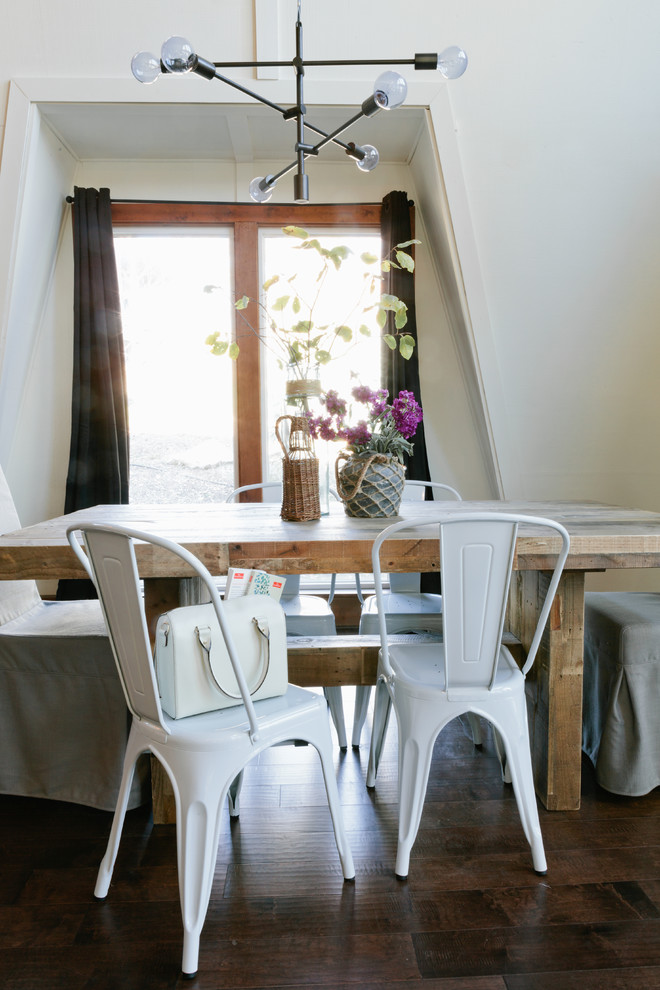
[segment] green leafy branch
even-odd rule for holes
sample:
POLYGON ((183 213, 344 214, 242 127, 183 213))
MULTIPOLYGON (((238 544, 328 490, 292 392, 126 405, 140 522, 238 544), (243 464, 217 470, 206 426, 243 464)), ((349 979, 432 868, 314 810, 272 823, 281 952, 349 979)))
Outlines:
MULTIPOLYGON (((364 289, 347 315, 336 323, 317 325, 314 319, 315 311, 331 270, 338 271, 354 254, 347 245, 339 245, 329 248, 302 228, 291 225, 282 228, 284 233, 299 240, 298 249, 317 252, 321 261, 311 300, 307 300, 295 285, 296 276, 273 275, 262 284, 263 298, 256 301, 259 314, 259 330, 248 320, 245 313, 252 300, 245 294, 235 301, 234 308, 246 328, 277 354, 279 365, 295 366, 305 378, 307 367, 315 364, 324 365, 332 361, 334 348, 340 345, 351 346, 357 335, 371 336, 371 330, 363 318, 366 313, 376 310, 375 321, 381 331, 385 329, 389 313, 394 313, 394 333, 383 333, 383 340, 390 349, 399 351, 404 360, 411 357, 416 341, 411 334, 403 332, 408 320, 407 305, 395 295, 380 292, 384 276, 394 268, 414 272, 414 258, 405 249, 422 242, 410 239, 395 246, 386 260, 365 251, 359 256, 364 268, 364 289), (351 325, 355 313, 358 318, 357 328, 351 325)), ((215 331, 206 337, 205 342, 213 355, 237 359, 241 351, 238 342, 220 331, 215 331)), ((206 285, 204 291, 213 293, 218 286, 206 285)))

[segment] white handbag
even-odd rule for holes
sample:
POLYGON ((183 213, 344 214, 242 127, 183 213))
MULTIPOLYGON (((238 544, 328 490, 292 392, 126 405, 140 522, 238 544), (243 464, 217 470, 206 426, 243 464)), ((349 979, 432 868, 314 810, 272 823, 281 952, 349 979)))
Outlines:
MULTIPOLYGON (((176 719, 242 704, 243 701, 213 604, 178 607, 160 616, 156 629, 154 661, 163 710, 171 717, 176 719)), ((288 688, 288 672, 285 618, 281 606, 269 596, 245 596, 222 603, 224 616, 253 701, 283 695, 288 688)))

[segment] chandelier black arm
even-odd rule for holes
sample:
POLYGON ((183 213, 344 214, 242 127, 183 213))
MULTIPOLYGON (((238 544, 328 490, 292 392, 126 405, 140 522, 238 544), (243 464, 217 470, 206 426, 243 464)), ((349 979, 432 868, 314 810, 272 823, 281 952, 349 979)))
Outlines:
MULTIPOLYGON (((347 150, 353 150, 353 146, 350 146, 341 142, 336 141, 336 137, 362 118, 367 115, 363 109, 330 134, 325 134, 323 140, 315 145, 310 151, 310 154, 315 155, 326 145, 331 142, 341 144, 347 150)), ((310 129, 316 129, 306 122, 306 126, 310 127, 310 129)), ((381 108, 376 108, 376 113, 381 108)), ((373 112, 368 116, 374 116, 373 112)))
MULTIPOLYGON (((241 84, 234 81, 218 72, 215 63, 209 63, 197 56, 198 66, 192 70, 197 72, 199 67, 203 70, 198 73, 209 79, 214 78, 234 88, 276 111, 286 118, 290 114, 289 110, 252 91, 241 84), (206 67, 211 65, 215 67, 215 71, 212 76, 206 67)), ((348 152, 349 146, 344 142, 337 140, 322 129, 305 120, 305 126, 318 135, 333 142, 348 152)), ((343 127, 334 133, 338 134, 346 128, 343 127)), ((329 143, 326 139, 323 144, 329 143)))
MULTIPOLYGON (((438 56, 436 52, 426 54, 416 54, 413 58, 405 59, 366 59, 344 60, 306 60, 302 63, 304 67, 334 67, 368 65, 380 66, 395 65, 412 65, 418 70, 432 70, 437 69, 438 56)), ((229 68, 295 68, 295 60, 286 61, 258 61, 216 62, 211 63, 218 69, 229 68)))

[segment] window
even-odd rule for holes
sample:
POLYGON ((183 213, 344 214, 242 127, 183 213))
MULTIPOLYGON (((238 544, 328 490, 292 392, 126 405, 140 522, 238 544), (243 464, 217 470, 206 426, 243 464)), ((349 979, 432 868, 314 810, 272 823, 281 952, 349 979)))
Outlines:
MULTIPOLYGON (((235 316, 233 301, 242 295, 258 299, 260 286, 268 275, 294 267, 302 280, 306 267, 313 281, 318 271, 318 256, 294 250, 295 242, 281 232, 284 225, 291 222, 337 243, 350 242, 355 252, 380 253, 380 205, 328 207, 264 207, 205 204, 113 203, 113 216, 126 349, 131 445, 131 501, 191 502, 220 501, 236 486, 280 477, 281 455, 274 433, 275 420, 284 412, 284 370, 245 324, 238 323, 239 360, 212 356, 204 342, 207 335, 217 329, 233 331, 235 316)), ((367 385, 378 384, 380 348, 375 323, 372 338, 360 338, 341 361, 334 361, 323 370, 323 386, 348 391, 350 371, 356 371, 367 385)), ((258 326, 258 314, 254 305, 244 314, 253 326, 258 326)), ((326 318, 320 310, 315 316, 320 322, 326 318)))
POLYGON ((204 285, 231 278, 232 253, 230 232, 221 228, 214 232, 201 228, 124 228, 115 238, 125 343, 130 433, 130 499, 135 502, 173 502, 222 501, 234 487, 234 422, 232 370, 229 362, 211 361, 203 343, 203 327, 231 323, 233 316, 226 302, 223 307, 221 298, 203 291, 204 285))

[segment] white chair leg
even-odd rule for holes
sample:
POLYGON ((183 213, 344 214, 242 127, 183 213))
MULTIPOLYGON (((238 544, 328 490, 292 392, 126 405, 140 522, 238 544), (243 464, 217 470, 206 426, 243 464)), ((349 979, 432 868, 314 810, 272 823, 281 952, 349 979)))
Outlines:
POLYGON ((315 733, 315 737, 308 739, 316 748, 320 758, 328 804, 333 824, 335 839, 342 868, 344 879, 348 881, 353 880, 355 876, 355 871, 353 859, 344 826, 343 814, 338 791, 332 752, 332 743, 328 725, 327 733, 315 733))
POLYGON ((496 751, 501 767, 501 773, 503 782, 510 784, 512 783, 512 779, 510 769, 508 765, 508 759, 504 743, 500 734, 497 729, 493 725, 493 733, 496 751))
POLYGON ((471 731, 473 743, 476 747, 483 746, 483 738, 481 724, 479 718, 472 712, 468 712, 467 716, 471 731))
POLYGON ((352 747, 357 749, 360 745, 362 730, 367 716, 371 693, 371 686, 356 686, 352 738, 352 747))
POLYGON ((244 774, 242 770, 234 779, 230 785, 228 793, 228 805, 230 817, 239 817, 240 811, 239 803, 240 793, 242 786, 244 774))
POLYGON ((176 773, 180 802, 180 815, 177 821, 177 845, 179 888, 184 933, 182 960, 182 974, 190 979, 197 974, 201 931, 206 917, 212 885, 219 837, 219 798, 224 790, 217 774, 210 774, 203 783, 201 777, 185 773, 185 761, 176 773))
POLYGON ((376 686, 372 732, 366 782, 368 788, 375 787, 377 773, 389 720, 392 704, 391 698, 384 681, 379 680, 376 686))
POLYGON ((144 748, 137 739, 133 729, 131 729, 124 759, 121 783, 106 851, 99 867, 94 893, 95 899, 102 900, 106 898, 111 880, 119 846, 133 778, 134 774, 135 764, 139 756, 144 752, 144 748))
MULTIPOLYGON (((524 833, 531 847, 534 870, 541 875, 547 873, 547 865, 540 826, 534 780, 525 710, 518 710, 518 722, 523 722, 516 737, 515 730, 516 720, 511 718, 512 734, 501 738, 500 742, 504 747, 507 757, 507 766, 509 770, 524 833)), ((525 703, 523 698, 521 705, 525 703)))
POLYGON ((438 732, 437 720, 432 706, 428 706, 430 717, 426 718, 418 699, 411 707, 397 697, 396 713, 399 726, 399 824, 395 874, 400 880, 408 876, 410 855, 419 827, 426 793, 434 742, 438 732))
POLYGON ((331 717, 337 734, 339 747, 343 750, 347 749, 347 740, 345 728, 345 723, 343 707, 342 692, 341 687, 324 687, 323 691, 329 707, 331 717))

